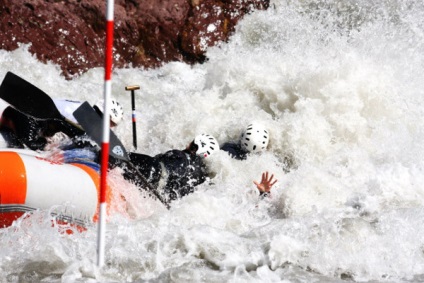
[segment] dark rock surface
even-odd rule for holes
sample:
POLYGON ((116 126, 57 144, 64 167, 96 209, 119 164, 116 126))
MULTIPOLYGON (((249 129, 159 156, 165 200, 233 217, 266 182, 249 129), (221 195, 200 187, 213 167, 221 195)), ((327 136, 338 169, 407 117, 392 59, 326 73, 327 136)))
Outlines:
MULTIPOLYGON (((171 61, 183 61, 189 63, 202 63, 205 59, 205 49, 229 38, 239 20, 245 15, 257 9, 268 9, 269 0, 115 0, 114 13, 114 67, 139 67, 152 68, 171 61)), ((51 61, 61 66, 64 76, 69 79, 81 74, 91 68, 103 66, 104 58, 105 20, 106 0, 0 0, 0 49, 11 51, 17 48, 20 43, 31 44, 29 51, 34 54, 43 62, 51 61)))

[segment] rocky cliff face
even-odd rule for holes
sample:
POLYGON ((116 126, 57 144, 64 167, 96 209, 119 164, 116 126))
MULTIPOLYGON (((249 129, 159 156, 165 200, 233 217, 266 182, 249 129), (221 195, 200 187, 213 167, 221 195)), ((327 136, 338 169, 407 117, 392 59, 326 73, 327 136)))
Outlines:
MULTIPOLYGON (((256 9, 268 9, 269 0, 115 0, 114 15, 114 67, 156 67, 171 61, 183 61, 189 63, 204 62, 206 48, 222 41, 226 41, 234 30, 236 24, 242 17, 256 9)), ((95 67, 103 66, 104 60, 105 16, 106 0, 0 0, 0 48, 9 51, 16 49, 20 43, 31 43, 29 50, 42 62, 51 61, 61 66, 64 76, 69 79, 95 67)))

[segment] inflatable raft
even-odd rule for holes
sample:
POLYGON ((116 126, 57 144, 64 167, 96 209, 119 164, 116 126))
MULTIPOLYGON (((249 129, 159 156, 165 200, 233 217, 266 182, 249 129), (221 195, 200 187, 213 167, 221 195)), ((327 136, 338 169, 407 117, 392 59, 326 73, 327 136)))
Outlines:
MULTIPOLYGON (((87 165, 79 164, 66 164, 49 161, 36 152, 24 149, 0 149, 0 228, 10 226, 18 218, 27 213, 36 209, 49 210, 62 221, 75 223, 79 225, 97 220, 97 214, 99 202, 99 176, 97 171, 87 165)), ((110 189, 107 198, 110 203, 110 189)))

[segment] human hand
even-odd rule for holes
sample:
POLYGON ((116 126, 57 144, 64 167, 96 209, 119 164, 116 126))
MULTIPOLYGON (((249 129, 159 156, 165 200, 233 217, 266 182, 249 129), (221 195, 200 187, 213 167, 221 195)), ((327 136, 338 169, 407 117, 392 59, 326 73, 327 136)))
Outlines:
POLYGON ((262 178, 260 183, 256 182, 258 181, 253 181, 257 188, 261 193, 269 193, 273 185, 278 181, 277 179, 273 180, 274 176, 274 174, 272 174, 269 178, 269 174, 267 170, 266 172, 262 173, 262 178))

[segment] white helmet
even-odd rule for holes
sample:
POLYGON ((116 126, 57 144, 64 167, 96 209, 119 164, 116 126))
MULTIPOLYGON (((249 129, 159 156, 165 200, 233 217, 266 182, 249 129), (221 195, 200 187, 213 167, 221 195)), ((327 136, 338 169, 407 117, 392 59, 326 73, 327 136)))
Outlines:
MULTIPOLYGON (((116 99, 112 98, 111 97, 110 108, 110 115, 111 121, 115 124, 117 124, 122 120, 123 116, 123 109, 121 105, 116 99)), ((102 99, 96 102, 94 106, 98 108, 99 111, 103 113, 104 105, 104 100, 102 99)))
POLYGON ((198 148, 196 152, 197 155, 205 157, 205 158, 209 156, 215 152, 219 151, 219 144, 216 139, 212 136, 207 134, 202 134, 197 136, 196 136, 194 140, 194 144, 196 144, 198 148))
POLYGON ((268 132, 265 127, 257 123, 253 123, 248 125, 246 129, 241 136, 241 146, 244 151, 248 152, 252 152, 254 153, 263 151, 267 148, 269 140, 269 136, 268 132))

